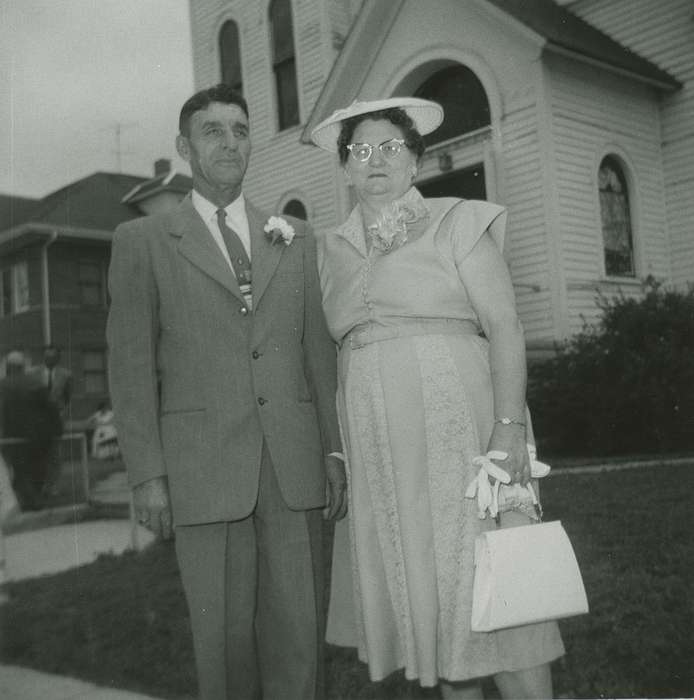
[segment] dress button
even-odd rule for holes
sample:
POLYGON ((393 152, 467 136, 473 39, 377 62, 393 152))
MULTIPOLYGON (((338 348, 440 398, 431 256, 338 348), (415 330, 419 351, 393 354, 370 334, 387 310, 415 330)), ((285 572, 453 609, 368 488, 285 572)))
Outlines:
POLYGON ((266 402, 266 401, 263 397, 259 397, 257 400, 259 405, 263 406, 266 402))
POLYGON ((239 309, 239 313, 245 316, 248 312, 248 309, 244 306, 239 309))
POLYGON ((260 357, 260 353, 256 350, 255 349, 252 353, 252 357, 253 359, 257 359, 260 357))

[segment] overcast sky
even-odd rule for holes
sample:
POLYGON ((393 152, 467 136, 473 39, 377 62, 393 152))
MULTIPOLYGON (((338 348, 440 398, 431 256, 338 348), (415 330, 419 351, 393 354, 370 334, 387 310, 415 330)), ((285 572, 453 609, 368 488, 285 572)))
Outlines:
POLYGON ((151 175, 156 158, 169 157, 177 168, 187 173, 186 164, 175 155, 174 143, 180 106, 193 90, 188 0, 0 0, 0 124, 4 125, 0 139, 0 193, 39 198, 96 171, 121 172, 138 175, 151 175))

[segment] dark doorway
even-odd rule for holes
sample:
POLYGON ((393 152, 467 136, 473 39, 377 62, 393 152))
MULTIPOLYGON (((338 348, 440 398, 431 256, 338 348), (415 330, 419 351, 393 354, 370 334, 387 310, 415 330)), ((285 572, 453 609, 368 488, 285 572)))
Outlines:
POLYGON ((490 108, 485 88, 472 70, 462 65, 453 65, 436 72, 423 82, 413 96, 435 101, 443 107, 445 116, 442 124, 432 133, 424 137, 425 144, 429 146, 481 128, 491 123, 490 108))
POLYGON ((486 192, 484 172, 484 167, 481 163, 471 167, 446 174, 416 185, 424 197, 444 197, 451 196, 466 199, 475 199, 486 200, 486 192))

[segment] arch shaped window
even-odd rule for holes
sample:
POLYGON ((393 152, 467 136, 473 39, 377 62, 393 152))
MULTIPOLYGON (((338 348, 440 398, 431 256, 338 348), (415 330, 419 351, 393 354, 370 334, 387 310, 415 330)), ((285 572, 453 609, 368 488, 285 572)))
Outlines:
POLYGON ((305 221, 308 219, 306 208, 300 200, 296 199, 292 199, 286 203, 283 208, 283 213, 305 221))
POLYGON ((272 46, 272 60, 275 83, 279 130, 282 130, 299 123, 299 109, 295 53, 293 32, 291 0, 272 0, 269 7, 269 17, 272 46))
POLYGON ((614 156, 606 156, 602 161, 599 168, 598 179, 601 221, 604 251, 605 273, 611 276, 635 276, 633 243, 628 188, 623 169, 619 161, 614 156))
POLYGON ((222 26, 219 33, 219 48, 221 75, 221 81, 241 93, 243 92, 239 34, 237 22, 228 19, 222 26))
POLYGON ((424 137, 427 146, 488 126, 491 122, 489 102, 484 87, 473 71, 463 65, 452 65, 439 70, 426 79, 415 92, 416 97, 432 100, 440 104, 444 110, 444 121, 433 133, 424 137))

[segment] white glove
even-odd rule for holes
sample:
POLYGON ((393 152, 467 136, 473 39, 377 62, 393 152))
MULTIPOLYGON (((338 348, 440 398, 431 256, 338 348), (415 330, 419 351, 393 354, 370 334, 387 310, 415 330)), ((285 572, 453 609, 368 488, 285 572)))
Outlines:
MULTIPOLYGON (((500 484, 510 484, 510 477, 507 472, 496 465, 491 459, 502 461, 508 458, 508 454, 502 451, 492 450, 485 455, 481 455, 473 458, 472 463, 479 468, 478 474, 468 486, 464 496, 468 498, 477 498, 479 519, 485 519, 487 514, 495 518, 499 512, 498 497, 500 484)), ((531 467, 531 477, 536 478, 541 478, 547 475, 550 470, 549 465, 538 461, 536 457, 536 449, 534 445, 527 444, 531 467)), ((530 482, 526 487, 535 505, 538 505, 536 495, 530 482)))

